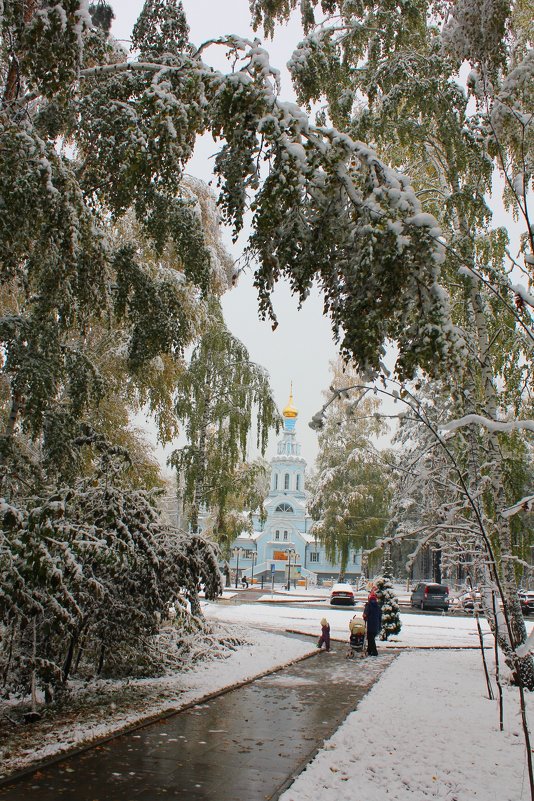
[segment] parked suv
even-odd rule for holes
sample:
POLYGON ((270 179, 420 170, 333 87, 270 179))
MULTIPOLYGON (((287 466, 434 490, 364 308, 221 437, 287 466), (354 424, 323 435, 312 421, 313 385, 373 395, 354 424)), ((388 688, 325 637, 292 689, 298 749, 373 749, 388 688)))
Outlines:
POLYGON ((444 611, 448 611, 449 601, 449 591, 447 586, 435 583, 428 582, 417 584, 412 593, 410 599, 412 608, 429 609, 440 609, 444 611))
POLYGON ((520 590, 518 593, 522 611, 524 616, 529 616, 530 614, 534 614, 534 591, 530 591, 520 590))

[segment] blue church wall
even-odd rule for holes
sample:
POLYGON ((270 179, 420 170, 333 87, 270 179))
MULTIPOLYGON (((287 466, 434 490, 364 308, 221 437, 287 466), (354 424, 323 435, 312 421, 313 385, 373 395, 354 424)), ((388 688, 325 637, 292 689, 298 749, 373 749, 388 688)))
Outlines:
MULTIPOLYGON (((271 476, 270 491, 264 503, 267 516, 262 526, 258 516, 253 519, 254 533, 244 533, 234 541, 229 565, 234 574, 268 578, 273 574, 279 579, 287 580, 288 567, 291 562, 291 580, 316 574, 318 578, 337 578, 340 566, 332 563, 327 559, 324 547, 313 538, 313 522, 306 511, 307 495, 305 490, 306 462, 300 455, 300 446, 296 440, 295 429, 297 414, 291 394, 289 404, 283 411, 284 425, 282 437, 277 446, 277 455, 271 461, 271 476)), ((360 577, 361 571, 361 551, 355 551, 350 554, 344 575, 347 579, 360 577)))

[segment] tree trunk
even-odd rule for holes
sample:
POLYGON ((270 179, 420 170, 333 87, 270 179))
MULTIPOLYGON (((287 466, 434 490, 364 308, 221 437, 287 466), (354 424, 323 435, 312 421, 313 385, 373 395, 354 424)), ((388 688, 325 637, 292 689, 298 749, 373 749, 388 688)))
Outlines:
POLYGON ((198 445, 198 455, 197 476, 195 486, 193 501, 191 509, 190 519, 191 529, 193 533, 198 533, 199 527, 199 516, 202 505, 204 501, 207 455, 206 451, 207 429, 210 422, 210 397, 207 391, 203 417, 200 429, 200 435, 198 445))
POLYGON ((5 666, 4 670, 3 681, 3 687, 5 688, 7 683, 7 679, 11 665, 16 626, 15 622, 13 621, 11 628, 10 645, 9 643, 8 655, 5 666))
POLYGON ((436 548, 433 552, 433 572, 434 582, 441 585, 442 581, 441 562, 442 552, 441 548, 436 548))
POLYGON ((85 633, 82 638, 79 646, 77 654, 75 663, 74 672, 76 674, 78 670, 81 657, 83 653, 87 634, 85 633))
POLYGON ((106 648, 104 643, 102 643, 101 646, 98 665, 97 670, 97 675, 100 676, 102 672, 104 663, 105 653, 106 648))
MULTIPOLYGON (((495 513, 492 525, 495 539, 498 545, 497 561, 489 567, 502 590, 503 611, 508 628, 504 631, 497 625, 488 598, 484 604, 486 616, 493 634, 497 639, 504 653, 506 662, 512 671, 516 683, 534 691, 534 663, 531 656, 519 657, 515 652, 515 648, 526 640, 527 635, 518 595, 515 575, 511 533, 509 519, 500 517, 499 510, 507 506, 502 469, 502 461, 497 434, 491 430, 485 434, 487 451, 485 463, 492 468, 491 482, 494 501, 495 513)), ((470 279, 471 283, 470 300, 478 343, 478 355, 483 387, 483 413, 492 420, 496 420, 498 415, 498 400, 490 358, 491 347, 483 301, 474 279, 470 279)))
MULTIPOLYGON (((6 424, 4 432, 2 437, 6 442, 10 443, 13 437, 20 409, 20 395, 17 393, 13 393, 11 401, 11 405, 9 415, 6 424)), ((0 454, 0 466, 3 467, 7 459, 7 454, 8 448, 4 448, 2 454, 0 454)))
POLYGON ((197 591, 194 590, 189 593, 188 598, 190 602, 191 606, 191 614, 198 618, 203 618, 202 609, 201 611, 199 596, 197 591))
POLYGON ((64 663, 62 671, 62 679, 64 684, 67 682, 71 667, 73 659, 75 647, 77 640, 77 636, 73 634, 70 639, 70 641, 66 657, 64 663))
POLYGON ((31 709, 32 715, 35 715, 37 711, 36 678, 36 664, 37 642, 37 626, 36 619, 34 616, 33 622, 32 645, 32 664, 31 687, 31 709))
MULTIPOLYGON (((12 51, 9 57, 9 65, 5 83, 5 88, 2 100, 2 109, 17 99, 20 88, 20 76, 19 61, 16 53, 12 51)), ((26 26, 30 23, 35 13, 37 6, 37 0, 26 0, 23 17, 23 21, 26 26)))

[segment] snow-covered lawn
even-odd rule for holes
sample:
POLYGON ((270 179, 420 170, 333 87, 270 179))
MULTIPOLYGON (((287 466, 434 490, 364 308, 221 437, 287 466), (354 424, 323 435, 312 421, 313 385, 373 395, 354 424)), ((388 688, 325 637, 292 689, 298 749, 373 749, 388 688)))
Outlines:
MULTIPOLYGON (((296 781, 281 797, 281 801, 437 801, 526 801, 531 798, 518 705, 518 690, 506 688, 504 732, 499 731, 497 702, 488 700, 479 654, 472 651, 415 651, 401 654, 296 781)), ((530 702, 530 719, 534 723, 534 707, 530 702)))
MULTIPOLYGON (((354 614, 361 614, 361 606, 351 607, 330 607, 321 609, 305 606, 293 607, 279 604, 275 607, 264 604, 237 605, 205 602, 204 609, 207 615, 229 623, 247 623, 268 628, 288 629, 319 636, 320 630, 320 619, 325 615, 330 624, 332 638, 348 641, 348 623, 354 614)), ((475 620, 471 617, 463 617, 448 615, 433 615, 401 612, 402 629, 400 633, 385 643, 379 643, 379 648, 420 647, 478 647, 479 641, 475 620)), ((488 647, 493 645, 487 622, 482 618, 480 622, 484 637, 488 639, 488 647)), ((527 631, 532 628, 533 622, 527 622, 527 631)))

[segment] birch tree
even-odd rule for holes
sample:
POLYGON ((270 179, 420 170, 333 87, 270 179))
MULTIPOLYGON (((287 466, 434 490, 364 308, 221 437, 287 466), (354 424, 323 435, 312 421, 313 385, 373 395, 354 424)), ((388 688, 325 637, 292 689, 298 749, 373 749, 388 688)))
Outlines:
POLYGON ((195 532, 199 527, 199 515, 202 510, 215 510, 218 521, 217 527, 224 534, 224 520, 229 498, 235 493, 235 481, 247 458, 248 436, 255 419, 256 425, 256 444, 263 455, 267 444, 268 434, 271 427, 278 429, 280 418, 273 399, 266 371, 251 361, 247 349, 225 326, 219 304, 212 300, 206 329, 192 353, 187 370, 177 388, 176 397, 176 416, 184 425, 188 444, 172 453, 171 462, 177 470, 191 530, 195 532))
MULTIPOLYGON (((335 404, 331 406, 319 435, 319 450, 314 474, 310 482, 311 494, 309 508, 314 521, 314 535, 325 545, 328 558, 335 563, 340 562, 340 571, 344 572, 351 550, 371 549, 386 530, 389 519, 389 495, 387 471, 375 444, 376 437, 385 431, 385 426, 378 413, 378 402, 365 392, 356 408, 352 397, 340 393, 335 404)), ((338 361, 332 364, 333 388, 339 388, 356 379, 355 372, 338 361)))
MULTIPOLYGON (((497 5, 489 18, 478 2, 458 2, 446 10, 434 3, 411 3, 398 15, 387 3, 322 3, 320 15, 316 1, 268 3, 258 0, 252 4, 254 22, 272 33, 275 20, 285 20, 299 6, 306 35, 289 62, 300 103, 323 103, 319 118, 331 121, 355 138, 374 142, 382 159, 412 177, 416 193, 425 210, 438 217, 446 253, 439 278, 441 291, 450 300, 447 328, 454 328, 458 337, 451 345, 457 357, 421 366, 431 375, 444 375, 454 401, 451 415, 473 430, 465 434, 487 492, 480 498, 482 529, 493 544, 494 563, 487 578, 488 585, 498 584, 509 613, 507 633, 500 626, 501 642, 519 683, 523 666, 528 674, 528 686, 534 687, 532 664, 521 666, 514 649, 527 637, 517 595, 514 546, 509 517, 503 515, 514 499, 507 494, 499 424, 515 426, 519 432, 529 430, 519 417, 531 392, 531 359, 533 342, 533 302, 528 283, 532 277, 533 237, 527 198, 532 179, 532 33, 519 5, 497 5), (524 224, 517 260, 509 252, 507 231, 493 226, 492 183, 496 171, 501 173, 505 184, 504 200, 524 224), (464 61, 471 67, 463 84, 458 72, 464 61)), ((402 347, 395 368, 397 378, 405 377, 402 347)), ((361 297, 361 307, 375 307, 376 293, 361 297)), ((396 282, 396 267, 388 267, 388 281, 396 282)), ((366 309, 357 307, 361 318, 366 320, 366 309)), ((425 279, 412 288, 416 296, 425 279)), ((400 303, 403 289, 395 285, 400 303)))

